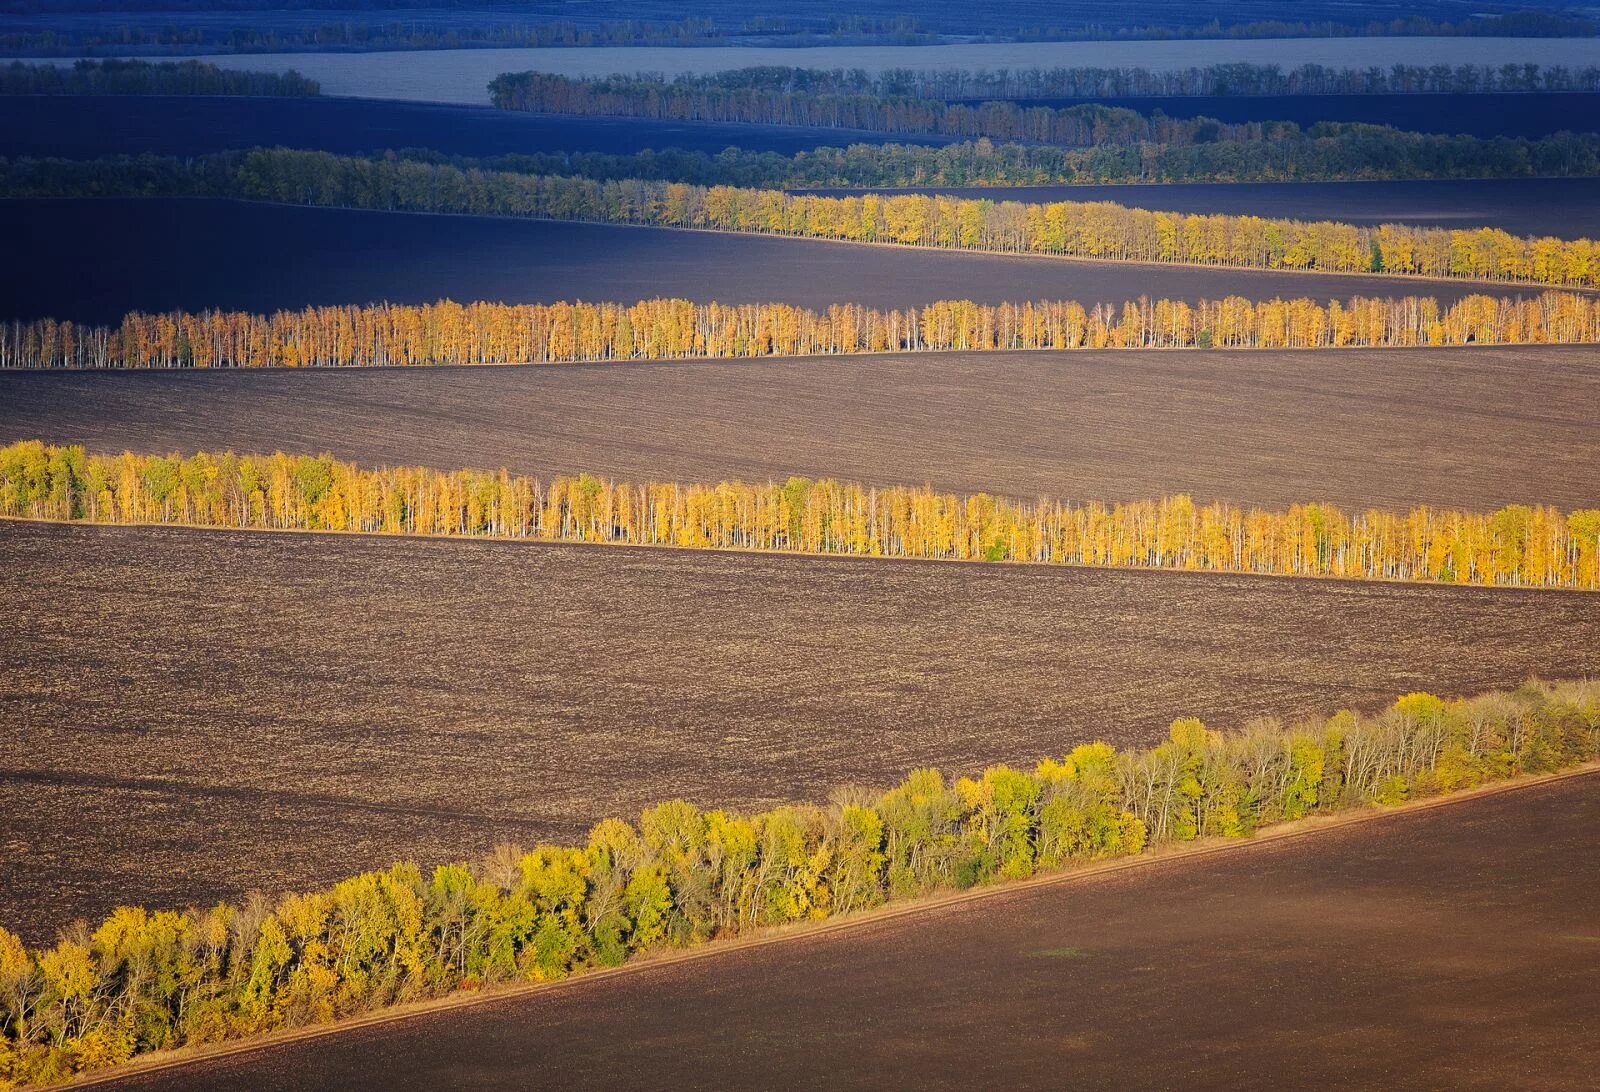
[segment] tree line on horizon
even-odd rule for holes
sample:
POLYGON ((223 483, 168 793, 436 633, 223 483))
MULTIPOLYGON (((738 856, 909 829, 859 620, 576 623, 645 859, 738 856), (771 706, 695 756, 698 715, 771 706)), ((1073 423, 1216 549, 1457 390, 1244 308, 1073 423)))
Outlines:
POLYGON ((1213 143, 1240 144, 1283 143, 1304 137, 1302 127, 1291 121, 1256 120, 1231 123, 1208 117, 1173 117, 1158 110, 1147 116, 1129 108, 1089 102, 1057 107, 1007 100, 949 101, 912 94, 833 93, 768 86, 760 82, 727 84, 720 81, 739 72, 666 81, 648 76, 575 77, 534 71, 499 75, 489 85, 492 103, 501 110, 525 112, 860 130, 896 134, 1014 141, 1081 148, 1145 143, 1176 147, 1213 143))
MULTIPOLYGON (((824 20, 755 14, 727 27, 706 18, 580 22, 565 20, 436 24, 349 18, 302 27, 230 26, 220 31, 204 25, 107 25, 107 21, 0 31, 0 51, 12 55, 45 56, 123 50, 147 53, 426 50, 480 47, 706 46, 921 45, 946 43, 950 36, 928 29, 917 17, 907 15, 833 15, 824 20)), ((962 42, 1147 41, 1329 37, 1435 36, 1440 37, 1593 37, 1597 31, 1593 19, 1569 12, 1522 11, 1450 21, 1416 15, 1361 23, 1272 19, 1223 24, 1219 18, 1200 25, 1157 24, 1117 26, 1085 21, 1073 24, 1022 26, 1000 32, 959 35, 962 42)), ((16 14, 41 11, 39 4, 12 0, 5 9, 16 14)), ((461 6, 426 0, 417 6, 438 8, 461 6)), ((281 8, 283 0, 265 0, 256 7, 281 8)), ((232 8, 253 6, 233 0, 232 8)))
POLYGON ((82 60, 71 65, 31 64, 16 61, 0 66, 0 95, 225 95, 291 97, 319 97, 321 84, 292 70, 283 73, 231 70, 195 60, 152 62, 122 59, 82 60))
POLYGON ((1453 702, 1411 692, 1374 717, 1349 711, 1289 724, 1262 718, 1233 733, 1213 730, 1196 718, 1178 718, 1157 745, 1119 750, 1103 742, 1086 743, 1028 769, 996 764, 966 777, 919 768, 886 792, 841 788, 825 803, 794 803, 751 814, 675 800, 644 809, 636 824, 610 817, 594 825, 584 845, 497 846, 477 858, 428 868, 410 861, 353 876, 327 888, 177 910, 118 906, 97 926, 74 923, 50 947, 34 948, 0 927, 0 1084, 54 1082, 161 1050, 238 1040, 487 986, 557 980, 649 953, 749 934, 762 928, 837 918, 895 902, 1109 860, 1201 838, 1243 838, 1277 823, 1441 795, 1517 776, 1556 771, 1600 758, 1600 689, 1594 683, 1530 684, 1453 702))
POLYGON ((579 176, 599 180, 639 178, 752 188, 877 187, 881 188, 1076 185, 1172 182, 1252 182, 1386 180, 1461 180, 1587 177, 1600 176, 1600 134, 1563 133, 1541 138, 1426 134, 1355 122, 1320 122, 1308 129, 1270 140, 1166 144, 1148 140, 1077 147, 993 141, 987 138, 934 145, 893 143, 819 147, 789 155, 732 148, 715 153, 677 148, 626 153, 584 152, 513 153, 488 157, 449 156, 422 148, 387 152, 383 157, 446 164, 461 168, 579 176))
POLYGON ((1220 502, 1202 505, 1185 495, 1127 503, 1026 502, 982 493, 960 496, 923 487, 886 486, 793 477, 784 482, 622 483, 585 474, 542 481, 501 470, 443 472, 420 467, 363 468, 330 457, 201 452, 193 455, 93 454, 80 447, 22 441, 0 449, 0 517, 118 524, 172 524, 198 527, 451 536, 921 559, 1055 564, 1593 590, 1600 587, 1600 508, 1562 512, 1550 506, 1511 505, 1489 514, 1420 507, 1405 513, 1371 509, 1352 514, 1319 502, 1273 512, 1220 502))
MULTIPOLYGON (((1600 134, 1561 134, 1540 138, 1421 134, 1361 123, 1323 122, 1295 135, 1269 141, 1172 144, 1144 141, 1073 148, 978 139, 938 145, 858 143, 843 147, 823 146, 789 155, 729 148, 717 153, 673 148, 626 153, 551 151, 468 158, 415 148, 391 150, 365 158, 449 166, 458 170, 583 177, 599 181, 642 179, 751 188, 1032 186, 1168 182, 1243 182, 1600 177, 1600 134)), ((232 151, 182 160, 148 156, 111 156, 88 160, 24 157, 9 161, 0 156, 0 192, 10 196, 74 196, 90 187, 107 193, 120 187, 153 196, 146 177, 160 175, 176 195, 193 195, 204 180, 228 196, 227 173, 235 170, 248 152, 232 151)))
POLYGON ((986 304, 948 299, 901 310, 838 303, 820 311, 778 303, 726 305, 671 298, 622 303, 499 304, 490 302, 311 307, 263 315, 220 311, 127 314, 116 327, 51 320, 0 321, 0 368, 27 369, 345 367, 524 364, 671 359, 726 359, 908 352, 1129 349, 1267 349, 1600 343, 1600 298, 1548 291, 1537 298, 1470 296, 1446 306, 1430 296, 1336 301, 1229 298, 1193 303, 1142 298, 1119 306, 1062 301, 986 304))
POLYGON ((1241 215, 1150 211, 1105 201, 1032 203, 912 193, 833 196, 636 179, 610 181, 473 169, 395 158, 371 159, 281 148, 191 161, 146 157, 105 161, 26 160, 4 165, 4 192, 14 197, 49 192, 57 196, 224 196, 321 207, 452 213, 699 229, 1009 254, 1032 254, 1131 262, 1313 272, 1368 273, 1582 288, 1600 287, 1600 245, 1593 240, 1517 236, 1494 228, 1448 229, 1389 224, 1370 226, 1241 215))
MULTIPOLYGON (((658 95, 735 92, 965 101, 1040 101, 1077 99, 1376 94, 1583 92, 1600 90, 1600 65, 1577 68, 1521 63, 1499 65, 1451 64, 1338 67, 1309 63, 1294 68, 1249 62, 1224 62, 1169 70, 1134 67, 1081 66, 982 68, 821 69, 771 65, 672 75, 644 72, 588 77, 587 81, 597 86, 655 88, 658 95)), ((509 72, 498 78, 515 82, 528 73, 509 72)))

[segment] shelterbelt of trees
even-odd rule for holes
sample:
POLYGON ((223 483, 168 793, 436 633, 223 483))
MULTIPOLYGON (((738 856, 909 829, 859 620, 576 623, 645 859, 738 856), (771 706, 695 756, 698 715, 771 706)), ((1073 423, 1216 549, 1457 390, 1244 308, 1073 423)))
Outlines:
POLYGON ((937 146, 889 143, 816 148, 791 155, 730 148, 716 154, 673 148, 628 154, 548 152, 477 158, 446 156, 418 148, 391 153, 397 158, 452 165, 461 168, 578 176, 600 180, 638 178, 751 188, 997 186, 1172 182, 1236 182, 1591 177, 1600 175, 1600 134, 1568 134, 1539 138, 1423 134, 1359 123, 1320 123, 1295 136, 1267 141, 1164 144, 1146 141, 1081 148, 993 141, 986 138, 937 146))
POLYGON ((1116 306, 1061 300, 989 305, 939 300, 921 308, 882 310, 844 303, 819 311, 777 303, 727 305, 656 298, 635 303, 469 304, 331 306, 261 315, 240 312, 130 313, 116 328, 46 320, 0 322, 0 368, 78 368, 349 367, 559 363, 651 359, 715 359, 901 352, 1139 348, 1313 348, 1600 343, 1600 299, 1548 292, 1536 300, 1471 296, 1444 307, 1433 297, 1315 302, 1309 299, 1254 301, 1240 297, 1193 303, 1143 298, 1116 306))
POLYGON ((987 305, 966 301, 937 301, 921 308, 882 310, 844 303, 819 311, 777 303, 726 305, 671 298, 620 303, 462 304, 331 306, 261 315, 239 312, 130 313, 116 328, 46 320, 0 323, 0 367, 29 369, 330 367, 533 364, 650 359, 715 359, 901 352, 1139 348, 1313 348, 1600 343, 1600 298, 1547 292, 1536 300, 1471 296, 1444 307, 1433 297, 1315 302, 1310 299, 1254 301, 1240 297, 1196 302, 1139 299, 1116 306, 1061 300, 987 305))
POLYGON ((292 70, 283 73, 234 71, 197 61, 159 62, 113 60, 80 60, 71 67, 15 62, 0 67, 0 95, 100 95, 125 94, 176 95, 229 95, 307 97, 320 95, 320 84, 292 70))
MULTIPOLYGON (((1395 65, 1388 68, 1338 68, 1309 63, 1292 69, 1246 62, 1230 62, 1184 69, 1154 70, 1135 67, 1079 67, 984 69, 812 69, 778 66, 756 66, 711 73, 686 73, 669 78, 656 72, 591 78, 596 86, 654 88, 657 95, 739 92, 943 100, 1046 100, 1139 97, 1518 92, 1600 91, 1600 65, 1576 68, 1530 64, 1482 65, 1395 65)), ((518 81, 532 73, 506 73, 499 80, 518 81)))
POLYGON ((437 471, 416 467, 365 469, 326 456, 88 454, 82 449, 23 441, 0 450, 0 517, 229 528, 432 535, 904 558, 1060 564, 1582 589, 1600 588, 1600 508, 1564 513, 1545 506, 1509 506, 1489 515, 1420 507, 1404 514, 1372 509, 1352 515, 1326 504, 1303 504, 1276 513, 1221 503, 1198 505, 1186 495, 1111 505, 940 493, 926 487, 884 486, 793 478, 781 483, 619 483, 583 474, 545 482, 500 471, 437 471))
POLYGON ((580 78, 537 72, 501 75, 489 84, 493 104, 504 110, 688 121, 735 122, 1023 141, 1081 147, 1154 143, 1163 145, 1280 143, 1304 139, 1300 126, 1289 121, 1222 122, 1209 117, 1175 118, 1160 112, 1147 116, 1130 109, 1089 103, 1058 107, 1005 101, 961 102, 907 95, 820 92, 776 86, 790 70, 747 70, 777 73, 774 80, 753 79, 750 83, 718 83, 723 77, 682 78, 669 83, 648 76, 580 78))
POLYGON ((764 927, 837 918, 889 903, 1122 857, 1198 838, 1242 838, 1281 822, 1434 796, 1522 775, 1556 771, 1600 758, 1600 686, 1529 683, 1517 690, 1448 701, 1426 693, 1408 693, 1375 717, 1348 712, 1289 726, 1263 719, 1238 732, 1216 732, 1194 718, 1177 719, 1157 747, 1120 751, 1099 741, 1025 769, 996 764, 971 777, 918 768, 889 791, 839 790, 827 805, 797 803, 750 815, 675 800, 645 809, 635 824, 613 818, 595 825, 583 847, 501 845, 484 857, 425 870, 412 862, 358 875, 324 889, 179 911, 119 907, 96 928, 69 928, 52 948, 33 950, 0 928, 0 1082, 52 1082, 159 1050, 221 1042, 317 1024, 466 989, 560 979, 647 953, 746 935, 764 927))
MULTIPOLYGON (((986 138, 934 147, 895 143, 821 147, 791 155, 730 148, 716 154, 672 148, 627 154, 547 152, 476 158, 444 155, 423 149, 390 150, 383 158, 451 166, 463 170, 583 177, 601 181, 633 178, 753 188, 1069 185, 1150 182, 1213 182, 1590 177, 1600 175, 1600 134, 1564 134, 1543 138, 1482 138, 1413 133, 1360 123, 1321 123, 1294 137, 1247 143, 1222 142, 1170 145, 1144 141, 1084 148, 994 142, 986 138)), ((108 157, 100 160, 0 159, 0 192, 13 196, 71 196, 92 177, 101 191, 131 185, 157 161, 135 157, 108 157)), ((245 153, 231 152, 204 158, 235 166, 245 153)))
POLYGON ((831 196, 637 179, 605 180, 470 169, 406 159, 343 157, 321 152, 258 148, 239 157, 211 157, 191 162, 145 158, 79 163, 58 160, 6 163, 2 181, 9 196, 213 195, 326 207, 477 214, 713 230, 1013 254, 1033 254, 1133 262, 1462 279, 1581 288, 1600 286, 1600 244, 1588 239, 1523 238, 1492 228, 1454 230, 1386 224, 1375 227, 1222 214, 1193 214, 1135 209, 1108 202, 1027 203, 924 194, 831 196))

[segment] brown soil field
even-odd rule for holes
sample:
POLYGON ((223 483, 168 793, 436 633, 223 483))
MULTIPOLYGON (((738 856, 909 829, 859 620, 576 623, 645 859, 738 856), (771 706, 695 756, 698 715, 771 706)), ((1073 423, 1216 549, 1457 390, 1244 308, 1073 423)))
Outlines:
POLYGON ((1186 490, 1200 497, 1279 506, 1314 499, 1351 506, 1435 504, 1487 511, 1507 503, 1550 503, 1569 508, 1600 504, 1599 356, 1590 348, 1417 350, 928 354, 747 362, 639 363, 552 367, 166 373, 0 373, 0 442, 37 438, 103 450, 327 451, 365 464, 501 467, 539 475, 586 470, 623 479, 764 480, 798 474, 1034 497, 1130 499, 1186 490))
POLYGON ((420 303, 441 299, 540 302, 678 297, 729 303, 780 301, 819 309, 847 301, 882 308, 917 307, 938 299, 971 299, 987 303, 1045 298, 1119 304, 1142 296, 1190 300, 1238 295, 1261 299, 1425 295, 1451 301, 1476 292, 1526 298, 1540 293, 1528 286, 1393 277, 1237 270, 1171 265, 1140 265, 908 248, 728 233, 467 216, 339 210, 202 199, 0 200, 0 237, 10 244, 11 260, 0 267, 0 319, 58 318, 82 322, 118 322, 127 311, 231 309, 254 311, 382 301, 420 303))
POLYGON ((715 955, 276 1046, 127 1079, 119 1087, 165 1091, 230 1085, 263 1089, 584 1088, 881 1087, 958 1088, 1198 1088, 1589 1089, 1600 1061, 1593 990, 1600 967, 1600 861, 1590 842, 1600 815, 1600 775, 1592 774, 1197 857, 1177 858, 715 955))
POLYGON ((971 772, 995 761, 1033 762, 1095 737, 1122 744, 1154 740, 1178 714, 1226 727, 1266 713, 1290 717, 1380 706, 1417 687, 1454 695, 1515 684, 1534 672, 1554 677, 1600 674, 1600 612, 1592 595, 1410 585, 438 540, 0 523, 0 663, 0 920, 40 943, 74 916, 97 917, 121 900, 161 907, 320 884, 403 857, 429 864, 484 853, 501 840, 580 839, 592 821, 673 797, 732 807, 821 798, 841 783, 888 784, 919 764, 971 772))

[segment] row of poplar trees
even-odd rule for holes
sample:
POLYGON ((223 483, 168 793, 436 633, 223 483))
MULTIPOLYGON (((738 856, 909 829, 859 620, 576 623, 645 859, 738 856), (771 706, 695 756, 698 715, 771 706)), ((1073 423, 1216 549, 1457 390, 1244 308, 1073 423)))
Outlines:
POLYGON ((1487 515, 1424 507, 1403 514, 1374 509, 1352 514, 1322 503, 1268 511, 1218 502, 1201 506, 1185 495, 1119 504, 1018 501, 981 493, 963 496, 917 487, 870 488, 856 483, 792 478, 783 483, 629 484, 583 475, 541 481, 500 471, 441 472, 417 467, 366 469, 325 456, 243 456, 230 453, 108 456, 28 440, 0 450, 0 516, 113 523, 168 523, 207 527, 493 537, 553 541, 788 551, 879 557, 1027 562, 1587 589, 1600 588, 1600 508, 1563 513, 1551 507, 1513 505, 1487 515))
POLYGON ((1229 298, 1197 302, 1139 299, 1117 307, 1056 300, 990 306, 957 299, 888 311, 843 303, 819 311, 777 303, 728 305, 671 299, 618 303, 376 305, 320 307, 262 315, 222 311, 129 314, 115 327, 43 320, 0 323, 0 368, 220 368, 522 364, 674 358, 714 359, 923 351, 1067 350, 1117 348, 1249 348, 1254 349, 1600 343, 1600 299, 1565 292, 1520 299, 1474 295, 1444 306, 1432 297, 1335 301, 1229 298))

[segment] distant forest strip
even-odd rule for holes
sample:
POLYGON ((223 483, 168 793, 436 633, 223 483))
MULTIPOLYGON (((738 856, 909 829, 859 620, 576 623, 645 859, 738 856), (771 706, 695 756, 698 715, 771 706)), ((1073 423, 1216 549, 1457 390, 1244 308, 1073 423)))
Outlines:
POLYGON ((367 469, 324 456, 86 454, 84 449, 24 441, 0 449, 0 516, 117 524, 177 524, 201 527, 431 535, 901 558, 1079 565, 1593 590, 1600 587, 1600 508, 1563 513, 1552 507, 1513 505, 1488 515, 1422 507, 1404 514, 1372 509, 1351 516, 1328 504, 1305 504, 1274 512, 1222 503, 1199 505, 1185 495, 1111 505, 940 493, 926 487, 867 487, 858 483, 792 478, 780 483, 618 483, 585 474, 542 482, 503 470, 441 472, 419 467, 367 469))
POLYGON ((829 104, 842 111, 858 99, 864 112, 874 100, 898 110, 952 108, 963 101, 984 100, 987 106, 1013 105, 1015 101, 1151 97, 1596 91, 1600 89, 1600 66, 1479 65, 1396 65, 1389 68, 1335 68, 1312 63, 1286 71, 1278 65, 1230 62, 1178 70, 1090 67, 1011 69, 895 69, 880 71, 763 66, 669 77, 654 73, 583 78, 555 77, 535 72, 503 73, 489 85, 498 106, 527 109, 518 101, 571 100, 570 113, 587 104, 592 112, 646 110, 681 119, 695 116, 691 111, 729 110, 728 120, 768 120, 757 116, 735 117, 730 113, 767 111, 774 119, 803 110, 824 118, 829 104))
MULTIPOLYGON (((756 78, 751 85, 699 87, 699 81, 666 83, 645 76, 582 79, 537 72, 501 75, 489 84, 493 104, 502 110, 667 120, 851 129, 907 135, 933 135, 1082 147, 1160 145, 1293 143, 1307 138, 1295 122, 1263 120, 1225 123, 1209 117, 1175 118, 1158 111, 1150 116, 1125 108, 1089 102, 1065 106, 1030 105, 1007 101, 953 102, 920 97, 858 94, 820 94, 812 91, 768 89, 756 78)), ((1314 137, 1369 131, 1369 138, 1387 131, 1384 127, 1323 123, 1312 130, 1314 137)), ((1393 139, 1417 136, 1393 131, 1393 139)))
POLYGON ((1279 823, 1432 797, 1524 775, 1558 771, 1600 758, 1600 686, 1531 682, 1515 690, 1454 701, 1415 691, 1373 717, 1346 711, 1293 725, 1262 719, 1237 732, 1217 732, 1193 717, 1174 720, 1159 746, 1121 751, 1097 741, 1024 770, 997 764, 969 777, 920 768, 885 793, 856 787, 837 790, 827 804, 798 803, 750 815, 675 800, 643 810, 636 825, 613 817, 596 824, 583 847, 501 845, 483 857, 426 870, 411 862, 351 877, 329 888, 180 911, 120 907, 95 928, 69 928, 52 948, 32 950, 0 928, 0 1081, 48 1084, 158 1050, 215 1043, 318 1024, 471 988, 562 979, 637 956, 751 934, 764 927, 831 919, 902 901, 1134 855, 1200 838, 1243 838, 1279 823))
MULTIPOLYGON (((625 154, 594 152, 545 152, 477 158, 445 155, 424 149, 394 150, 381 157, 484 171, 583 177, 603 182, 631 178, 750 188, 1009 186, 1171 182, 1231 182, 1600 177, 1600 134, 1561 134, 1540 138, 1424 134, 1359 123, 1323 123, 1271 139, 1168 144, 1144 140, 1070 148, 1044 144, 994 143, 986 138, 938 146, 857 143, 844 147, 821 147, 791 155, 730 148, 714 154, 673 148, 625 154)), ((0 161, 0 191, 20 196, 71 196, 75 172, 92 174, 103 188, 114 184, 118 172, 150 171, 150 161, 111 157, 92 167, 73 167, 58 159, 0 161)), ((202 158, 236 168, 245 152, 225 152, 202 158)))
MULTIPOLYGON (((558 47, 776 45, 790 46, 876 44, 905 45, 936 43, 940 36, 922 30, 912 17, 837 16, 828 19, 799 21, 777 17, 749 19, 725 29, 707 17, 672 20, 618 20, 584 24, 565 19, 467 22, 463 18, 394 20, 394 13, 405 5, 386 4, 364 17, 302 26, 183 24, 86 26, 80 22, 55 28, 0 32, 0 51, 33 56, 105 51, 246 53, 457 49, 475 47, 553 48, 558 47)), ((1577 24, 1563 24, 1570 29, 1558 36, 1584 36, 1577 24)), ((437 9, 451 6, 432 1, 422 6, 437 9)), ((275 0, 268 8, 282 8, 282 0, 275 0)), ((357 8, 346 3, 338 10, 357 8)))
MULTIPOLYGON (((510 23, 384 19, 383 14, 415 8, 495 7, 480 0, 463 6, 423 0, 415 5, 388 3, 372 9, 370 17, 294 27, 195 24, 176 21, 162 25, 115 25, 115 13, 129 6, 92 7, 106 13, 94 26, 81 23, 0 33, 0 52, 40 56, 107 51, 230 53, 449 49, 471 47, 713 46, 918 45, 958 40, 988 42, 1119 41, 1410 36, 1465 37, 1592 37, 1598 32, 1593 19, 1565 12, 1528 11, 1450 21, 1415 15, 1400 19, 1358 21, 1258 20, 1225 24, 1216 19, 1201 25, 1152 24, 1124 26, 1099 23, 1023 26, 1002 32, 952 34, 930 28, 915 16, 834 16, 826 19, 755 15, 724 27, 707 18, 608 21, 590 24, 530 18, 510 23)), ((12 2, 4 6, 11 13, 41 12, 37 4, 12 2)), ((275 11, 283 0, 269 0, 261 5, 229 4, 236 11, 258 6, 275 11)), ((342 11, 361 8, 344 0, 331 6, 342 11)))
POLYGON ((221 196, 313 206, 487 215, 700 229, 1010 254, 1031 254, 1131 262, 1444 278, 1576 288, 1600 287, 1600 244, 1588 239, 1521 238, 1493 228, 1456 230, 1387 224, 1375 227, 1220 214, 1191 214, 1134 209, 1108 202, 1027 203, 916 194, 837 197, 634 179, 608 181, 460 168, 395 158, 364 159, 307 151, 258 149, 239 156, 215 156, 189 162, 145 157, 78 162, 60 160, 0 162, 0 196, 221 196))
POLYGON ((222 95, 311 97, 320 95, 320 84, 292 70, 283 73, 235 71, 196 61, 156 62, 129 60, 81 60, 70 66, 14 62, 0 67, 0 95, 111 95, 115 94, 182 95, 222 95))
POLYGON ((1328 122, 1275 139, 1167 144, 1142 140, 1071 148, 1045 144, 995 143, 986 138, 938 146, 857 143, 844 147, 820 147, 791 155, 731 148, 715 153, 672 148, 625 154, 593 152, 548 152, 470 159, 410 148, 394 153, 398 158, 488 170, 579 176, 599 180, 634 178, 754 188, 876 187, 880 188, 1010 186, 1132 183, 1483 179, 1600 176, 1600 134, 1562 134, 1540 138, 1423 134, 1368 124, 1328 122))
POLYGON ((635 303, 463 304, 328 306, 263 315, 216 311, 126 315, 116 327, 41 320, 0 322, 0 367, 19 369, 167 369, 542 364, 650 359, 728 359, 872 353, 1011 350, 1408 347, 1429 345, 1600 344, 1600 298, 1549 292, 1534 300, 1471 296, 1444 307, 1432 297, 1335 301, 1228 298, 1216 301, 1136 300, 1115 306, 1061 300, 992 305, 950 299, 915 308, 882 310, 841 303, 820 311, 779 303, 725 305, 659 298, 635 303))

